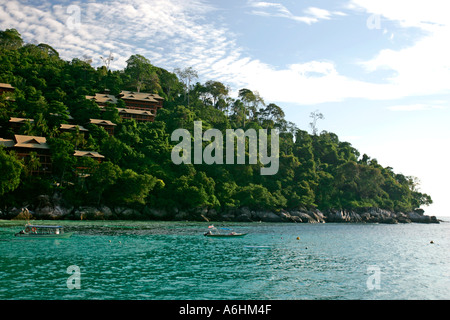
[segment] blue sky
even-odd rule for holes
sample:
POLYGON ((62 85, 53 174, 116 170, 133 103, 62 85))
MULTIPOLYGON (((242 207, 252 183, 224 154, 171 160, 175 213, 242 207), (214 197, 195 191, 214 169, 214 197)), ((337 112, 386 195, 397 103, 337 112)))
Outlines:
POLYGON ((235 91, 245 87, 259 92, 267 103, 275 102, 285 110, 288 120, 294 122, 302 129, 308 129, 309 113, 319 109, 326 118, 318 123, 319 129, 333 132, 385 166, 391 166, 397 172, 418 177, 421 182, 421 190, 431 195, 436 203, 427 209, 429 215, 449 215, 447 196, 450 173, 448 169, 450 138, 450 45, 450 23, 446 0, 399 0, 395 1, 343 0, 338 1, 254 0, 190 0, 44 1, 0 0, 0 29, 17 28, 26 42, 48 44, 54 47, 64 59, 91 58, 95 67, 102 64, 100 57, 112 53, 114 57, 111 68, 123 69, 129 56, 136 53, 144 55, 155 65, 170 70, 191 66, 199 72, 199 81, 218 80, 230 86, 235 91))

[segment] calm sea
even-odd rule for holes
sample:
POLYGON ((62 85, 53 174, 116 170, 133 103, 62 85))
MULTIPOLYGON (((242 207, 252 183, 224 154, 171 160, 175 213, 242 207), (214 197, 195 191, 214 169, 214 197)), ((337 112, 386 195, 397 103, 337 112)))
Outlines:
POLYGON ((208 230, 208 223, 170 222, 88 221, 40 221, 39 224, 59 224, 76 233, 69 240, 15 240, 13 234, 21 230, 23 223, 15 221, 0 221, 0 299, 66 299, 197 300, 277 300, 306 299, 450 299, 450 221, 436 225, 412 224, 387 225, 383 224, 287 224, 251 223, 215 224, 216 227, 225 227, 249 234, 242 238, 218 239, 204 237, 203 233, 208 230))

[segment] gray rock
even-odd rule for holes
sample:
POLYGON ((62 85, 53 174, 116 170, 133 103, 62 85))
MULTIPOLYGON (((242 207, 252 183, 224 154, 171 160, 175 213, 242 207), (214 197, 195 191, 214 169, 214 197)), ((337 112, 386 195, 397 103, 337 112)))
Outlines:
POLYGON ((95 207, 81 207, 77 209, 76 209, 74 213, 74 214, 77 219, 84 220, 104 220, 105 218, 104 214, 97 208, 95 207))
POLYGON ((104 218, 107 219, 108 219, 112 218, 114 214, 112 210, 108 207, 106 206, 102 206, 97 209, 102 213, 104 218))
MULTIPOLYGON (((165 220, 169 217, 169 213, 166 210, 162 209, 157 209, 146 206, 143 210, 143 214, 146 218, 158 220, 165 220)), ((176 212, 178 213, 178 208, 176 212)))
POLYGON ((314 223, 318 221, 308 213, 307 212, 297 211, 293 211, 290 213, 292 217, 296 217, 294 219, 298 220, 298 222, 307 223, 314 223))
POLYGON ((312 213, 312 216, 318 223, 325 223, 325 219, 326 219, 324 215, 321 211, 317 210, 313 210, 315 211, 308 212, 310 216, 311 216, 312 213))
POLYGON ((126 219, 137 219, 142 218, 142 213, 139 211, 135 209, 131 208, 127 208, 121 212, 120 216, 126 219))
POLYGON ((177 220, 187 220, 189 216, 189 214, 187 212, 183 211, 180 210, 179 212, 178 209, 174 216, 174 219, 177 220))
POLYGON ((254 221, 273 222, 282 222, 282 218, 278 215, 272 212, 268 211, 252 211, 252 220, 254 221))
POLYGON ((434 216, 431 216, 423 215, 419 212, 416 211, 410 212, 406 214, 407 218, 411 220, 412 222, 421 223, 439 223, 438 219, 434 216))
POLYGON ((279 216, 283 222, 296 222, 290 214, 291 213, 285 212, 287 211, 282 211, 279 216))
POLYGON ((357 212, 351 211, 348 213, 349 219, 350 217, 350 222, 359 223, 363 222, 363 220, 360 215, 357 212))
POLYGON ((349 222, 350 220, 350 218, 345 210, 330 210, 327 215, 327 221, 330 222, 349 222))

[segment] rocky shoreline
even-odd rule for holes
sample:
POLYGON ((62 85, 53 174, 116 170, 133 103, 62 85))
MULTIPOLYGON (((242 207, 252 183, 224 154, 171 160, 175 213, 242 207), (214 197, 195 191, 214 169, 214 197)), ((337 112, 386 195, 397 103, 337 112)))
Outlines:
POLYGON ((246 207, 219 212, 215 209, 199 208, 188 210, 180 210, 176 208, 169 210, 152 208, 145 206, 139 208, 117 207, 112 208, 104 206, 95 207, 91 206, 74 207, 66 204, 59 197, 39 196, 35 205, 28 205, 25 211, 21 208, 12 208, 0 211, 0 219, 31 219, 54 220, 156 220, 179 221, 204 221, 253 222, 319 223, 382 223, 386 224, 407 223, 440 223, 436 217, 424 215, 424 211, 420 209, 410 212, 394 212, 377 208, 367 208, 356 211, 348 210, 334 210, 320 211, 316 209, 310 210, 281 210, 277 212, 260 210, 252 210, 246 207))

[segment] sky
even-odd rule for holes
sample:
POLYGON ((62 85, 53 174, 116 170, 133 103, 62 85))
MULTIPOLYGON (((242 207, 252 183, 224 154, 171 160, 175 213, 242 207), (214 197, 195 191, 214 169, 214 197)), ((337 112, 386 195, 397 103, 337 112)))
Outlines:
POLYGON ((266 103, 275 103, 283 108, 287 120, 296 123, 299 128, 309 131, 310 113, 318 110, 326 117, 318 122, 318 129, 336 133, 342 141, 348 141, 362 153, 376 159, 381 165, 392 167, 395 172, 417 177, 421 182, 420 191, 432 195, 435 204, 425 209, 427 215, 450 216, 448 201, 450 126, 450 20, 448 16, 449 0, 337 0, 329 1, 267 0, 192 0, 50 1, 0 0, 0 29, 17 28, 26 43, 47 43, 58 51, 63 59, 92 59, 92 66, 103 65, 102 59, 112 54, 111 69, 123 69, 130 55, 141 54, 157 66, 172 72, 175 68, 193 67, 199 74, 198 81, 217 80, 229 86, 235 93, 243 87, 260 93, 266 103))

